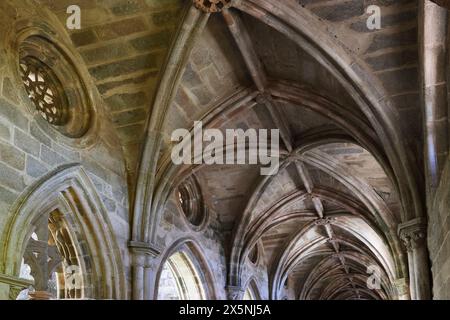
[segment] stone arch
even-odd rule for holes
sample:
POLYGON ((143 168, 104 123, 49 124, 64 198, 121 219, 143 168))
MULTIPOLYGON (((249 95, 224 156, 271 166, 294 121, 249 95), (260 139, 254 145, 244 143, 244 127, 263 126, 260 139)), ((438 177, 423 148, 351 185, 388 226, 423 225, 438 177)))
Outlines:
POLYGON ((99 197, 92 182, 81 166, 77 165, 68 165, 60 168, 46 176, 29 188, 16 202, 12 209, 10 218, 7 224, 5 233, 2 238, 4 245, 0 250, 1 260, 6 261, 0 271, 8 276, 17 277, 26 244, 32 232, 32 223, 42 212, 58 210, 69 227, 77 255, 81 259, 92 265, 85 267, 91 269, 90 276, 90 285, 92 289, 88 294, 87 298, 113 299, 124 299, 127 295, 127 289, 121 255, 113 237, 112 229, 109 221, 108 214, 99 197))
POLYGON ((286 36, 313 56, 336 77, 357 103, 363 112, 381 140, 398 182, 400 190, 402 205, 407 216, 405 221, 424 215, 424 208, 418 188, 420 177, 409 174, 416 166, 413 156, 405 144, 401 133, 394 129, 399 122, 398 115, 391 106, 385 90, 375 78, 366 76, 369 72, 367 66, 356 57, 349 53, 342 47, 333 43, 320 24, 318 20, 305 10, 292 10, 289 4, 267 0, 239 1, 235 6, 240 10, 258 19, 286 36), (277 12, 276 16, 270 12, 277 12))
POLYGON ((196 241, 190 238, 181 238, 176 241, 170 246, 167 248, 160 261, 159 267, 156 273, 154 289, 154 298, 157 299, 158 295, 160 279, 165 264, 172 255, 181 252, 187 256, 198 274, 200 280, 203 285, 203 289, 205 292, 205 298, 209 300, 213 300, 217 299, 217 291, 215 278, 211 272, 211 269, 203 253, 203 251, 196 241))
POLYGON ((251 276, 246 282, 243 288, 244 288, 244 292, 250 289, 253 296, 255 300, 261 300, 261 288, 259 284, 259 283, 255 277, 256 276, 251 276))

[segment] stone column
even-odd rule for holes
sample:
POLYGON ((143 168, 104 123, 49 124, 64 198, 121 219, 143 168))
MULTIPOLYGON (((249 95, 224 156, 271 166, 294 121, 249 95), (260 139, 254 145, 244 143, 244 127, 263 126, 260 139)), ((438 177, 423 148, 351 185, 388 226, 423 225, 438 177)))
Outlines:
POLYGON ((406 278, 402 278, 400 279, 396 279, 394 283, 394 289, 398 300, 411 300, 408 279, 406 278))
POLYGON ((407 250, 408 254, 409 273, 411 298, 413 300, 431 300, 429 259, 426 241, 426 224, 422 218, 416 218, 400 225, 398 229, 399 235, 407 250))
POLYGON ((244 295, 244 290, 239 286, 227 286, 226 291, 227 289, 227 299, 230 300, 242 300, 244 295))
POLYGON ((133 263, 132 268, 132 300, 149 300, 153 299, 155 275, 156 271, 154 265, 155 258, 159 255, 160 251, 150 244, 140 242, 132 241, 128 244, 131 251, 133 263))
POLYGON ((435 192, 438 187, 443 169, 446 163, 449 147, 448 142, 449 131, 448 124, 448 88, 446 67, 448 58, 446 53, 447 43, 447 30, 448 10, 438 6, 428 0, 422 0, 418 2, 419 4, 419 53, 421 73, 421 94, 423 113, 423 126, 425 135, 424 144, 424 149, 426 187, 427 203, 430 208, 432 204, 435 192))
POLYGON ((142 255, 138 252, 133 252, 132 255, 132 260, 133 258, 132 265, 132 299, 135 300, 143 300, 144 294, 143 295, 144 277, 144 256, 142 255))

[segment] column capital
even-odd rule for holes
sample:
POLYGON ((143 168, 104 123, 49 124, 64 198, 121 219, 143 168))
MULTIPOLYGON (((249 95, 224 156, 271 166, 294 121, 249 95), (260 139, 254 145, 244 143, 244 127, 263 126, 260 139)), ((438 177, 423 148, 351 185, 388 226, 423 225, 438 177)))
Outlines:
POLYGON ((133 260, 135 265, 143 266, 147 267, 150 263, 151 265, 150 261, 159 256, 162 250, 162 249, 154 245, 148 243, 136 241, 131 241, 127 244, 133 256, 133 260))
POLYGON ((200 10, 201 10, 206 13, 217 13, 222 11, 222 10, 227 8, 231 6, 231 3, 235 0, 193 0, 193 2, 194 6, 200 10))
POLYGON ((410 251, 424 245, 426 241, 427 227, 426 221, 422 218, 416 218, 401 224, 398 227, 398 233, 400 238, 408 251, 410 251))
POLYGON ((230 285, 226 287, 227 294, 227 298, 230 300, 242 300, 244 293, 244 291, 242 287, 238 286, 230 286, 230 285))

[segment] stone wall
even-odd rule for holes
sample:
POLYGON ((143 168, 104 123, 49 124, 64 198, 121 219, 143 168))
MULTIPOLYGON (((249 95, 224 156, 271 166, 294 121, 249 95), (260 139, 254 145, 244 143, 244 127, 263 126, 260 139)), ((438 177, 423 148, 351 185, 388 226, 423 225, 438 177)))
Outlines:
MULTIPOLYGON (((13 18, 9 10, 15 10, 4 1, 0 5, 0 16, 8 21, 0 24, 0 33, 3 35, 0 40, 0 187, 0 235, 5 234, 5 226, 11 216, 11 209, 19 196, 27 194, 32 186, 41 180, 45 179, 59 168, 68 164, 80 164, 90 177, 108 213, 120 251, 114 254, 120 254, 125 265, 129 265, 127 243, 129 239, 129 217, 127 180, 124 161, 117 137, 111 129, 111 120, 107 115, 103 101, 93 85, 89 86, 90 94, 94 103, 95 122, 96 128, 87 133, 93 137, 88 146, 82 146, 81 140, 67 138, 53 129, 35 110, 18 74, 18 59, 17 52, 11 49, 17 45, 14 30, 15 22, 7 20, 13 18)), ((32 10, 24 10, 20 17, 16 22, 20 24, 32 17, 39 17, 58 33, 58 38, 63 42, 68 41, 66 32, 50 17, 46 20, 46 13, 32 10)), ((78 66, 81 74, 88 74, 81 62, 78 66)), ((78 62, 80 57, 73 51, 73 59, 78 62)), ((16 1, 15 6, 25 5, 22 1, 16 1)), ((0 299, 6 297, 0 291, 0 299)), ((85 80, 89 84, 90 79, 86 76, 85 80)))

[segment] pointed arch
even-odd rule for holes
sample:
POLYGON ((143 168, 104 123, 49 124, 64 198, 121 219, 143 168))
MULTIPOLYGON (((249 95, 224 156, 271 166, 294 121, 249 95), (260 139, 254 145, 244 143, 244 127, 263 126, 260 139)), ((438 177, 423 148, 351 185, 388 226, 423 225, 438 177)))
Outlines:
POLYGON ((111 225, 109 221, 108 214, 93 184, 84 169, 79 165, 64 166, 45 176, 27 190, 16 202, 6 226, 6 231, 1 239, 5 245, 0 248, 0 257, 4 264, 0 266, 0 272, 9 276, 18 277, 22 258, 28 240, 33 232, 33 222, 43 213, 57 210, 65 221, 70 230, 77 256, 85 262, 85 267, 89 268, 90 280, 89 289, 87 298, 112 299, 126 299, 127 289, 121 255, 117 245, 114 240, 111 225))
POLYGON ((217 295, 216 282, 214 276, 211 272, 211 268, 200 246, 196 242, 196 241, 190 238, 181 238, 174 242, 165 252, 160 261, 161 262, 155 278, 154 294, 155 300, 158 296, 160 279, 166 262, 174 255, 178 253, 181 253, 186 256, 197 274, 198 279, 196 279, 202 283, 202 288, 204 291, 205 299, 209 300, 213 300, 217 299, 217 295))

